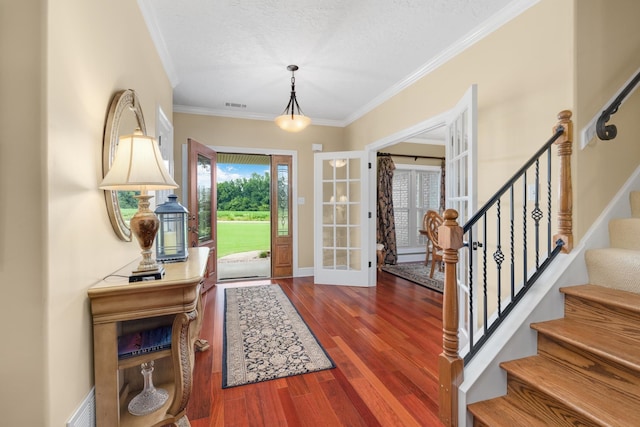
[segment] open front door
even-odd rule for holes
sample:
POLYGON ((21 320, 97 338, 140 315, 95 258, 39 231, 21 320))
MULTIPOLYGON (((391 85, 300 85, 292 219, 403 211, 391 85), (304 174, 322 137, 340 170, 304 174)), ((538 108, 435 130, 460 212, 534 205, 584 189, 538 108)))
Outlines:
POLYGON ((368 169, 365 152, 316 153, 314 161, 314 281, 318 284, 328 284, 358 286, 368 286, 369 269, 371 265, 368 258, 367 218, 368 218, 365 181, 368 169))
POLYGON ((216 152, 192 139, 188 139, 188 199, 189 221, 189 245, 193 247, 200 246, 210 248, 209 257, 204 282, 204 292, 217 283, 217 232, 216 227, 217 221, 216 198, 217 193, 216 186, 216 152))
MULTIPOLYGON (((454 209, 458 212, 458 223, 462 227, 477 210, 477 170, 476 166, 477 158, 477 85, 472 85, 452 111, 447 123, 446 162, 446 207, 454 209)), ((458 278, 459 300, 469 306, 469 277, 465 268, 470 262, 469 258, 474 256, 475 252, 466 247, 459 251, 458 278)), ((460 310, 460 317, 459 321, 461 336, 460 348, 464 347, 468 341, 469 321, 465 318, 466 310, 460 310)))
POLYGON ((285 155, 271 155, 271 223, 272 277, 289 277, 293 275, 293 249, 292 226, 292 184, 291 186, 292 176, 291 172, 292 164, 292 157, 285 155))

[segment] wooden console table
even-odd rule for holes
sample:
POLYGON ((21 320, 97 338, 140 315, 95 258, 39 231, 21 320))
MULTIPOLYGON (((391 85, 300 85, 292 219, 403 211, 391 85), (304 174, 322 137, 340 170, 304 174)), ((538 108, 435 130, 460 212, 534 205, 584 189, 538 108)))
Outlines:
POLYGON ((190 425, 184 412, 191 393, 194 356, 194 343, 200 330, 201 312, 201 285, 205 272, 209 248, 189 248, 189 258, 184 262, 165 264, 166 275, 160 280, 129 283, 127 277, 137 264, 137 260, 88 289, 93 321, 95 391, 96 399, 96 421, 98 427, 129 426, 142 426, 146 427, 171 425, 184 427, 190 425), (120 335, 157 327, 163 325, 172 325, 171 348, 122 359, 118 358, 117 340, 120 335), (153 382, 156 387, 169 391, 169 398, 162 408, 146 416, 132 416, 127 409, 128 402, 144 388, 139 365, 154 360, 153 382))

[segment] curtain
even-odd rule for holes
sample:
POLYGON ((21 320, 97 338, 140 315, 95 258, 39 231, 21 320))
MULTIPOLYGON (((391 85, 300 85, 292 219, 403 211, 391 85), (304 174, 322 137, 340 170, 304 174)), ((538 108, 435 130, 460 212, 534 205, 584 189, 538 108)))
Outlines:
POLYGON ((392 184, 395 167, 392 157, 388 155, 378 156, 378 161, 377 194, 378 198, 377 209, 377 243, 384 245, 383 258, 385 264, 397 264, 397 254, 395 224, 392 195, 392 184))

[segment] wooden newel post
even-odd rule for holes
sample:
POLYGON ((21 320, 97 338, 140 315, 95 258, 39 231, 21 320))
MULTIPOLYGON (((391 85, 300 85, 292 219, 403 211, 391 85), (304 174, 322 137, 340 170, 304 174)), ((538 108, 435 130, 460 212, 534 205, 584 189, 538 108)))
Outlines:
POLYGON ((569 253, 572 249, 573 245, 572 222, 572 188, 571 163, 573 132, 573 124, 571 120, 572 112, 567 110, 562 110, 558 115, 558 123, 553 129, 554 134, 561 125, 564 130, 563 134, 554 142, 558 149, 558 155, 560 159, 559 181, 558 226, 558 232, 554 237, 554 241, 561 240, 565 243, 562 249, 562 253, 569 253))
POLYGON ((444 224, 438 228, 438 240, 443 249, 443 260, 445 264, 442 320, 443 324, 443 351, 439 357, 439 417, 445 426, 458 426, 458 387, 461 383, 463 378, 463 361, 459 355, 458 323, 459 325, 457 277, 458 250, 463 247, 463 229, 457 224, 458 212, 452 209, 444 211, 444 224))

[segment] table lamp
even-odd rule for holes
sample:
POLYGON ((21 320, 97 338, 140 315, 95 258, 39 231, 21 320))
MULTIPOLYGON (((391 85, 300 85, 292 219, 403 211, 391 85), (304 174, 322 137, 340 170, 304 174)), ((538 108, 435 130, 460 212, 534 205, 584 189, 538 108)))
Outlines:
POLYGON ((98 188, 105 190, 141 191, 139 195, 135 196, 138 201, 138 210, 131 219, 130 226, 142 250, 142 260, 129 278, 130 282, 159 279, 164 275, 164 268, 158 264, 152 255, 152 248, 159 226, 159 221, 154 212, 149 209, 151 196, 147 191, 173 189, 178 187, 166 168, 156 140, 146 135, 138 128, 130 135, 121 136, 119 142, 112 165, 98 188))

